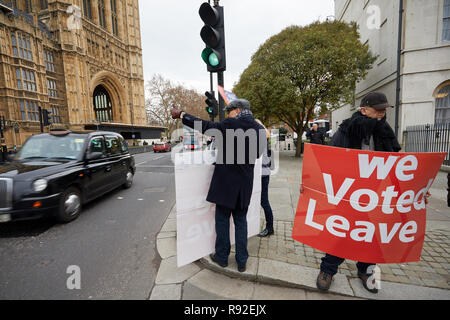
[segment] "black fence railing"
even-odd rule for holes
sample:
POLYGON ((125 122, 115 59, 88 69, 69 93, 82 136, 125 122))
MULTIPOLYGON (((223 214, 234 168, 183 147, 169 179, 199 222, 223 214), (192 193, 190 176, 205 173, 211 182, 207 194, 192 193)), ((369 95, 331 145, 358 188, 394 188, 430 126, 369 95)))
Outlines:
POLYGON ((444 165, 450 166, 450 123, 432 124, 407 127, 405 134, 405 152, 446 152, 447 154, 444 163, 444 165))

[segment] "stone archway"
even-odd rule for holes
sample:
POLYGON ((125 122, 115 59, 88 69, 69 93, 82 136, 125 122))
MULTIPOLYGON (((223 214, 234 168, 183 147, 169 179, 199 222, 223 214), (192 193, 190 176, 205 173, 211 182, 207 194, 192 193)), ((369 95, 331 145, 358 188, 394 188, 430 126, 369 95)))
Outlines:
POLYGON ((121 110, 126 104, 124 90, 117 78, 113 73, 106 71, 101 71, 93 77, 90 83, 91 119, 103 122, 123 122, 123 118, 121 110))

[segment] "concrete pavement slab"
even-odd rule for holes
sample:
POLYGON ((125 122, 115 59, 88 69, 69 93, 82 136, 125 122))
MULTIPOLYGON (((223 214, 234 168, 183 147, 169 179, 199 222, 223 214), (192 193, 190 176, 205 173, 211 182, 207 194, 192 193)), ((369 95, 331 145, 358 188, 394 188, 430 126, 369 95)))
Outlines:
POLYGON ((173 257, 166 259, 162 260, 156 279, 155 283, 158 285, 169 284, 176 284, 181 283, 185 281, 197 273, 202 269, 196 265, 192 263, 188 265, 184 266, 180 268, 177 267, 177 257, 173 257))
POLYGON ((177 284, 173 285, 157 285, 153 288, 152 293, 150 297, 150 300, 181 300, 181 296, 182 286, 181 284, 177 284))
MULTIPOLYGON (((264 259, 260 258, 257 277, 264 282, 269 283, 312 289, 316 288, 316 282, 319 271, 318 269, 301 266, 268 259, 264 259)), ((355 296, 345 275, 338 274, 333 278, 333 282, 329 292, 331 292, 351 296, 355 296)))
POLYGON ((255 288, 254 293, 252 299, 255 300, 306 300, 306 291, 302 289, 286 288, 280 287, 261 284, 255 284, 255 288))
POLYGON ((177 255, 177 244, 175 236, 170 238, 157 239, 157 249, 162 259, 166 259, 177 255))
POLYGON ((211 294, 221 299, 242 300, 251 300, 253 293, 255 284, 251 282, 243 281, 235 279, 231 279, 224 275, 205 269, 194 276, 187 281, 184 286, 183 295, 183 300, 211 299, 211 294))
POLYGON ((176 219, 167 219, 161 230, 161 232, 176 232, 176 229, 177 223, 176 219))

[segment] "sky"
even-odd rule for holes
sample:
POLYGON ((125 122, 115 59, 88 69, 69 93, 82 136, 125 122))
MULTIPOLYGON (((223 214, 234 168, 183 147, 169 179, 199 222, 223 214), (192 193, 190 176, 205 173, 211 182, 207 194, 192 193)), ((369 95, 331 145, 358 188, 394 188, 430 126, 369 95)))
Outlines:
MULTIPOLYGON (((196 89, 200 94, 210 90, 210 76, 201 57, 201 53, 205 46, 200 36, 200 31, 204 24, 198 13, 200 6, 206 0, 139 0, 143 58, 144 78, 146 82, 151 79, 154 74, 159 74, 175 83, 181 84, 190 89, 196 89)), ((277 34, 290 25, 307 25, 317 20, 325 21, 328 16, 334 16, 334 0, 221 0, 220 5, 224 7, 227 69, 224 74, 225 89, 231 91, 235 83, 239 82, 239 77, 251 62, 251 57, 266 40, 277 34)), ((214 74, 214 86, 217 86, 217 76, 214 74)))

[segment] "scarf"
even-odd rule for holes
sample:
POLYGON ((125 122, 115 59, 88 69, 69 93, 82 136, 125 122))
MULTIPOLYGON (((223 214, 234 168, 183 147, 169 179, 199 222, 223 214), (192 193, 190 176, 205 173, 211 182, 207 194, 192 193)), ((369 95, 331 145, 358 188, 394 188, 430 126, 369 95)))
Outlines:
POLYGON ((248 109, 243 109, 242 108, 241 113, 239 113, 236 117, 236 119, 239 119, 251 117, 253 118, 253 116, 252 112, 248 109))
POLYGON ((364 116, 359 110, 349 119, 345 120, 343 124, 340 126, 342 130, 346 135, 348 137, 350 145, 349 147, 355 149, 361 149, 362 143, 369 145, 371 137, 373 137, 375 146, 375 151, 396 152, 400 151, 401 148, 392 129, 386 121, 386 115, 381 121, 364 116))

